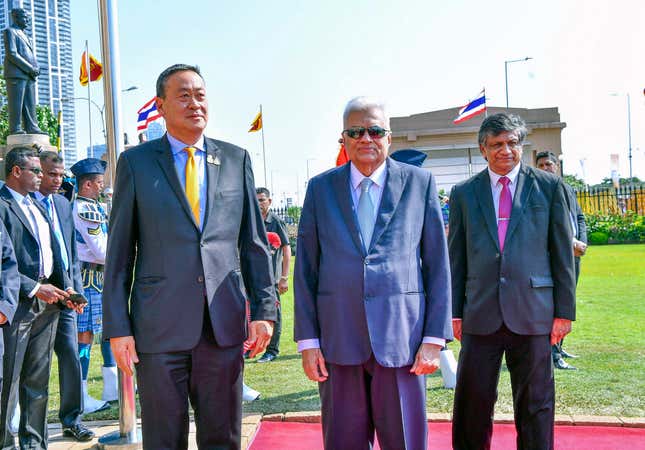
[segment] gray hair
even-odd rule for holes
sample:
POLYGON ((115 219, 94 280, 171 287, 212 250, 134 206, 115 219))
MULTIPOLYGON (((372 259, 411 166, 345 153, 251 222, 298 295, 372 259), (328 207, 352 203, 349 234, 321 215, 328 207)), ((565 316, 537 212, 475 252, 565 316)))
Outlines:
POLYGON ((480 146, 484 147, 488 136, 497 136, 504 132, 516 132, 519 140, 519 145, 523 144, 528 132, 524 121, 519 116, 514 114, 499 113, 487 117, 482 123, 478 135, 478 141, 480 146))
POLYGON ((385 119, 385 125, 389 130, 389 117, 386 111, 386 106, 384 102, 375 98, 363 96, 359 96, 351 99, 346 106, 343 115, 343 127, 346 124, 350 114, 357 112, 367 112, 373 110, 378 110, 382 112, 385 119))

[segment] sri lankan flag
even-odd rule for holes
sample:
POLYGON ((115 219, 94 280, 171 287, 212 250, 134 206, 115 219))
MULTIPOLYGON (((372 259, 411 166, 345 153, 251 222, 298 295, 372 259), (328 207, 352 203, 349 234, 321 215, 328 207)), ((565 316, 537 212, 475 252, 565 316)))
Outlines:
POLYGON ((248 130, 249 134, 251 132, 256 132, 262 129, 262 112, 260 111, 256 116, 252 123, 250 129, 248 130))
MULTIPOLYGON (((89 54, 89 61, 90 71, 89 81, 97 81, 101 79, 103 74, 103 70, 102 65, 96 58, 89 54)), ((87 86, 88 82, 88 77, 86 63, 86 52, 83 52, 81 63, 79 80, 82 86, 87 86)))

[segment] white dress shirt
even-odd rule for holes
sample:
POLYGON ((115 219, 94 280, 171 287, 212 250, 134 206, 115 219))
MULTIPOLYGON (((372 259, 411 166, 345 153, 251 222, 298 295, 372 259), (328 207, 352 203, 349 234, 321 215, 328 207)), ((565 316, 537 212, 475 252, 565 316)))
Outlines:
MULTIPOLYGON (((384 162, 376 169, 373 172, 369 177, 373 183, 370 188, 369 193, 371 199, 374 206, 374 210, 375 220, 378 213, 387 175, 387 164, 384 162)), ((361 183, 365 177, 355 166, 352 161, 350 164, 350 189, 354 210, 357 210, 361 192, 361 183)), ((309 349, 320 348, 320 343, 318 338, 301 340, 297 342, 297 348, 298 352, 309 349)), ((427 343, 445 346, 445 339, 427 336, 423 338, 423 343, 427 343)))
MULTIPOLYGON (((25 196, 15 191, 7 186, 7 188, 17 202, 30 224, 33 233, 36 237, 39 246, 40 256, 40 263, 39 276, 50 277, 53 271, 53 254, 51 240, 50 228, 49 224, 39 209, 35 206, 34 201, 29 195, 25 196)), ((40 283, 37 283, 34 289, 29 293, 29 297, 33 297, 40 287, 40 283)))
POLYGON ((503 185, 498 181, 502 176, 506 176, 510 181, 508 185, 511 196, 511 200, 513 200, 517 186, 517 179, 520 168, 519 162, 507 175, 500 175, 494 172, 489 168, 487 169, 489 173, 491 187, 496 219, 497 220, 499 213, 499 201, 503 185))

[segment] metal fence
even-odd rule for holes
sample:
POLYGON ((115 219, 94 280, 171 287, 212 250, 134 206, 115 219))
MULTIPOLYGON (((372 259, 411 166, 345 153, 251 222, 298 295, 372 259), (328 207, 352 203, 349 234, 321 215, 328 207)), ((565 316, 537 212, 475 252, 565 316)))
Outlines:
POLYGON ((634 212, 640 215, 645 215, 645 184, 639 185, 622 186, 618 188, 611 187, 607 188, 588 188, 576 191, 578 201, 582 209, 585 214, 624 214, 628 211, 634 212))

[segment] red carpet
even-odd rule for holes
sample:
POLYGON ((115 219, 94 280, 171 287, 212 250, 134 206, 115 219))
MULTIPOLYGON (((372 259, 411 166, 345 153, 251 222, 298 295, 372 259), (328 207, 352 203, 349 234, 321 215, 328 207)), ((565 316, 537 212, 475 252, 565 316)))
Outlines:
MULTIPOLYGON (((645 450, 645 429, 639 428, 614 427, 570 426, 556 426, 555 435, 555 450, 615 450, 619 449, 636 450, 645 450)), ((254 450, 323 450, 321 424, 315 424, 288 422, 262 422, 249 449, 254 450)), ((451 423, 429 423, 429 442, 428 449, 437 450, 451 449, 451 423)), ((513 425, 501 424, 494 427, 492 450, 499 450, 515 449, 515 430, 513 425)), ((375 449, 379 449, 379 445, 375 445, 375 449)))

